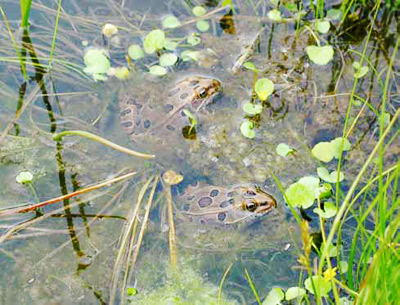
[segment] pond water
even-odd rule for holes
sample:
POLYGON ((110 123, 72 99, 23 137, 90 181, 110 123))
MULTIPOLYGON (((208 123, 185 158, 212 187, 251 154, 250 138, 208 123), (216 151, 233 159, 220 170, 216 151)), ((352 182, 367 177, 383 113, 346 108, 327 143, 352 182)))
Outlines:
MULTIPOLYGON (((334 193, 341 194, 347 191, 379 139, 379 119, 377 113, 382 101, 382 85, 399 33, 398 12, 384 5, 377 11, 377 22, 370 38, 368 33, 370 3, 357 7, 343 20, 336 16, 343 1, 326 1, 321 13, 331 27, 326 33, 316 31, 313 5, 305 0, 300 8, 289 0, 281 9, 282 16, 276 20, 269 14, 275 7, 274 1, 238 1, 227 7, 216 1, 69 1, 62 4, 53 53, 52 48, 58 5, 53 1, 32 1, 29 32, 19 29, 19 4, 5 0, 3 8, 9 21, 0 23, 0 90, 0 182, 0 304, 102 304, 131 302, 137 304, 256 304, 274 287, 286 288, 298 285, 303 268, 299 260, 303 248, 300 227, 281 193, 301 177, 317 176, 316 168, 324 166, 331 172, 337 168, 337 158, 327 164, 316 158, 311 149, 318 143, 342 137, 344 128, 357 121, 347 134, 351 147, 342 159, 345 179, 334 193), (53 140, 54 134, 72 130, 86 131, 130 149, 155 155, 154 160, 134 157, 83 137, 66 136, 60 141, 53 140), (25 213, 7 213, 8 209, 31 205, 84 189, 129 173, 130 177, 75 196, 66 196, 56 202, 25 213), (167 39, 156 52, 146 52, 138 59, 128 51, 132 43, 141 47, 146 40, 150 47, 158 43, 145 38, 154 29, 162 30, 167 39), (207 92, 201 108, 191 104, 203 95, 181 80, 200 78, 219 81, 218 93, 207 92), (333 45, 334 55, 324 64, 316 64, 305 50, 309 45, 333 45), (242 205, 256 194, 265 202, 273 198, 277 204, 266 213, 252 213, 252 207, 242 205), (369 74, 360 78, 353 95, 355 69, 352 64, 364 51, 368 56, 369 74), (232 216, 223 204, 231 192, 243 187, 246 193, 231 206, 241 212, 232 216), (266 77, 274 83, 274 89, 263 102, 255 81, 266 77), (197 204, 217 195, 212 208, 204 207, 199 218, 187 201, 191 196, 197 204), (169 169, 183 176, 183 181, 170 187, 160 175, 169 169), (11 29, 21 56, 27 56, 25 77, 7 28, 11 29), (175 28, 163 27, 163 20, 173 14, 181 25, 175 28), (101 32, 105 23, 118 26, 118 32, 108 37, 101 32), (276 148, 282 142, 295 150, 284 157, 276 148), (179 97, 168 94, 176 87, 196 97, 179 97), (159 65, 163 54, 175 54, 172 64, 159 65), (261 110, 253 116, 242 108, 248 102, 261 110), (125 69, 118 75, 103 71, 104 65, 125 69), (90 50, 99 50, 97 60, 85 57, 90 50), (90 63, 103 60, 102 67, 90 67, 90 63), (196 192, 210 186, 213 193, 196 192), (165 105, 174 105, 173 111, 165 111, 165 105), (193 7, 202 7, 206 16, 197 11, 193 7), (142 198, 138 217, 133 217, 142 198), (183 130, 196 137, 188 139, 183 130), (235 223, 225 224, 229 216, 235 223), (380 71, 379 78, 371 70, 380 71), (348 108, 351 95, 354 103, 348 108), (168 200, 171 190, 173 204, 168 200), (181 115, 184 108, 190 112, 181 115), (149 73, 156 66, 157 72, 149 73)), ((388 121, 396 115, 399 102, 399 55, 393 61, 393 80, 386 90, 392 98, 386 107, 388 121)), ((383 152, 386 166, 396 164, 399 148, 397 125, 388 136, 393 146, 383 152)), ((319 230, 318 215, 306 208, 301 211, 315 233, 319 230)), ((349 241, 354 225, 350 222, 343 229, 342 243, 349 241)))

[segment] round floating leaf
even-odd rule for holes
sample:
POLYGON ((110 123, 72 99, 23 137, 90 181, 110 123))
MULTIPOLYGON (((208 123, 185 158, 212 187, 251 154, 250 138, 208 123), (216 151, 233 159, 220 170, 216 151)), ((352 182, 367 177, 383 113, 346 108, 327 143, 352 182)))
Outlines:
POLYGON ((333 20, 338 20, 342 17, 341 16, 342 13, 340 9, 329 9, 327 13, 327 16, 326 17, 333 20))
POLYGON ((267 15, 270 20, 273 21, 278 22, 282 21, 281 12, 279 10, 275 9, 271 10, 270 10, 267 15))
POLYGON ((293 153, 295 150, 288 145, 284 143, 281 143, 277 145, 276 150, 277 154, 284 157, 288 155, 293 153))
POLYGON ((108 23, 107 23, 103 25, 102 30, 103 35, 109 38, 110 37, 117 34, 118 33, 118 29, 115 25, 108 23))
POLYGON ((161 76, 165 75, 167 74, 167 70, 164 67, 157 65, 150 67, 149 72, 150 73, 154 75, 161 76))
POLYGON ((171 66, 175 64, 177 62, 178 58, 175 54, 171 53, 164 53, 166 54, 162 54, 159 59, 159 64, 164 67, 171 66))
POLYGON ((353 67, 355 71, 354 73, 354 77, 357 78, 361 78, 365 76, 369 71, 369 70, 368 66, 360 66, 362 65, 358 62, 356 61, 354 62, 353 63, 353 67))
POLYGON ((181 53, 181 57, 183 61, 198 61, 198 57, 200 53, 199 51, 185 50, 185 51, 181 53))
POLYGON ((316 29, 317 29, 317 31, 323 34, 325 34, 329 31, 330 27, 330 22, 328 21, 318 21, 316 29))
POLYGON ((179 20, 174 16, 170 15, 172 16, 166 16, 168 17, 164 18, 163 23, 162 21, 163 28, 175 28, 181 26, 181 24, 179 20))
POLYGON ((332 193, 332 188, 331 184, 327 183, 325 183, 320 187, 319 188, 319 198, 322 199, 331 197, 332 193))
POLYGON ((33 179, 33 176, 31 172, 27 171, 22 171, 17 175, 15 179, 17 183, 22 184, 31 183, 33 179))
POLYGON ((199 31, 204 32, 208 31, 210 27, 210 25, 208 21, 204 20, 199 20, 198 22, 197 20, 196 26, 199 31))
POLYGON ((241 130, 242 135, 250 139, 253 139, 255 136, 254 126, 254 122, 248 121, 246 121, 242 123, 240 127, 240 132, 241 130))
POLYGON ((255 67, 254 63, 250 62, 245 62, 243 65, 243 67, 251 71, 256 72, 259 70, 255 67))
POLYGON ((200 43, 201 42, 201 38, 196 36, 192 34, 193 35, 191 35, 187 38, 187 42, 191 45, 194 46, 200 43))
POLYGON ((315 177, 309 176, 311 177, 305 177, 301 178, 298 182, 294 183, 286 190, 285 194, 290 204, 296 207, 301 207, 306 209, 312 206, 319 193, 318 188, 319 190, 319 179, 315 177))
MULTIPOLYGON (((336 183, 338 178, 338 174, 337 171, 333 171, 331 174, 325 167, 318 167, 317 170, 318 175, 321 179, 326 181, 330 183, 336 183)), ((344 180, 344 176, 343 172, 340 172, 339 177, 339 182, 343 181, 344 180)))
POLYGON ((169 39, 166 39, 164 46, 165 49, 171 51, 175 51, 178 46, 178 43, 175 42, 169 39))
POLYGON ((160 30, 161 29, 157 29, 152 31, 146 36, 146 37, 144 41, 144 49, 146 53, 151 54, 155 52, 157 50, 159 50, 163 48, 165 44, 165 40, 166 40, 164 31, 160 30))
POLYGON ((305 288, 311 293, 314 294, 316 293, 319 296, 328 297, 328 293, 330 292, 331 288, 331 282, 327 282, 322 276, 316 275, 317 276, 312 276, 313 284, 314 282, 315 291, 314 291, 312 282, 310 277, 307 278, 304 283, 305 288))
POLYGON ((244 104, 242 108, 245 113, 251 116, 253 116, 261 113, 263 108, 262 105, 256 104, 256 105, 252 103, 248 102, 244 104))
POLYGON ((109 59, 106 55, 106 51, 102 49, 88 49, 85 54, 84 57, 84 62, 86 66, 87 67, 83 70, 85 73, 92 74, 103 74, 107 72, 111 66, 110 63, 109 59))
MULTIPOLYGON (((334 157, 338 159, 340 155, 340 150, 342 143, 342 137, 337 137, 339 138, 336 138, 330 142, 331 146, 331 150, 334 157)), ((350 141, 346 138, 344 140, 343 147, 343 151, 347 151, 350 150, 351 146, 351 145, 350 141)))
POLYGON ((321 65, 325 65, 329 63, 333 58, 334 52, 333 47, 328 45, 326 46, 310 46, 306 47, 306 52, 310 59, 316 64, 321 65))
POLYGON ((337 211, 335 204, 332 202, 325 202, 324 205, 324 210, 317 208, 316 208, 312 211, 320 216, 320 217, 325 218, 330 218, 336 215, 337 211))
POLYGON ((133 296, 137 294, 138 292, 136 288, 132 287, 128 287, 127 290, 127 295, 129 296, 133 296))
POLYGON ((128 49, 128 54, 133 60, 137 60, 143 57, 144 57, 144 52, 140 46, 136 44, 132 44, 128 49))
MULTIPOLYGON (((336 257, 338 253, 338 247, 334 245, 331 242, 328 246, 328 253, 329 257, 336 257)), ((324 248, 325 246, 324 242, 321 247, 321 252, 324 248)))
POLYGON ((313 156, 317 158, 319 160, 325 162, 330 162, 334 157, 332 150, 332 147, 330 142, 320 142, 316 144, 312 150, 312 152, 313 156))
POLYGON ((117 67, 115 68, 114 69, 114 75, 117 79, 122 80, 123 80, 129 77, 129 69, 126 67, 117 67))
POLYGON ((273 93, 274 89, 274 83, 270 80, 267 78, 262 78, 258 79, 255 85, 255 90, 258 96, 261 101, 264 101, 273 93))
POLYGON ((278 287, 271 289, 266 298, 262 303, 262 305, 277 305, 282 303, 280 302, 284 300, 284 293, 282 289, 278 287))
POLYGON ((205 15, 207 11, 206 10, 205 8, 200 6, 197 6, 192 9, 193 16, 194 14, 197 18, 198 17, 205 15))
POLYGON ((293 299, 301 297, 306 293, 305 289, 298 287, 291 287, 289 288, 288 288, 285 294, 285 298, 288 302, 289 301, 293 299))
POLYGON ((340 263, 339 265, 338 263, 338 268, 339 266, 340 264, 340 272, 343 274, 347 272, 348 270, 348 263, 345 261, 340 261, 340 263))

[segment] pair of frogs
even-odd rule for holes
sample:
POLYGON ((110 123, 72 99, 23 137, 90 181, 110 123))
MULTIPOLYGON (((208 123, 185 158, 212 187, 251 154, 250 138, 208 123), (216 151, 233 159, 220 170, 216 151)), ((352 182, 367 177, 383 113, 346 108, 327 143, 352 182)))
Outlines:
MULTIPOLYGON (((139 101, 131 92, 122 92, 119 96, 119 102, 121 122, 125 131, 136 144, 144 143, 150 141, 161 148, 175 137, 182 137, 182 130, 192 122, 187 113, 200 114, 200 109, 208 104, 221 88, 221 84, 217 79, 193 76, 180 81, 164 96, 159 96, 160 100, 156 104, 149 101, 139 101)), ((238 185, 225 187, 210 185, 201 185, 194 187, 187 187, 178 202, 187 208, 185 214, 202 224, 231 224, 254 218, 267 213, 276 206, 276 201, 272 196, 263 191, 258 187, 250 185, 238 185)))

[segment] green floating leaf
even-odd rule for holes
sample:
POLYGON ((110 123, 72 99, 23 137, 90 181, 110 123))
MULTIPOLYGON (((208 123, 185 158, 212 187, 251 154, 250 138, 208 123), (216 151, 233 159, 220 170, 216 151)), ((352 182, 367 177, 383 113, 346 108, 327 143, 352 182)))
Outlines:
POLYGON ((22 184, 31 183, 33 179, 33 176, 31 172, 27 171, 22 171, 17 175, 15 179, 17 183, 22 184))
POLYGON ((255 72, 259 71, 258 70, 254 64, 254 63, 247 61, 249 62, 245 62, 243 65, 243 67, 247 69, 248 70, 255 72))
POLYGON ((196 34, 192 34, 188 36, 187 41, 190 45, 194 46, 199 44, 201 42, 201 38, 197 36, 194 35, 196 34))
POLYGON ((324 210, 317 208, 313 209, 313 212, 323 218, 330 218, 336 215, 337 211, 337 209, 334 203, 332 202, 325 202, 324 205, 324 210))
POLYGON ((300 298, 306 293, 305 289, 298 287, 291 287, 289 288, 288 288, 285 294, 285 298, 288 302, 289 301, 293 299, 300 298))
POLYGON ((312 153, 314 157, 321 161, 326 162, 330 162, 334 157, 332 150, 332 147, 330 142, 320 142, 316 144, 312 150, 312 153))
POLYGON ((261 113, 263 109, 262 105, 256 104, 256 105, 252 103, 248 102, 244 104, 242 108, 245 113, 251 116, 253 116, 261 113))
POLYGON ((340 273, 344 274, 345 273, 348 271, 348 263, 345 261, 340 261, 340 264, 338 264, 339 270, 340 268, 340 273))
POLYGON ((274 83, 270 80, 267 78, 262 78, 258 79, 255 85, 255 90, 258 96, 261 101, 264 101, 273 93, 274 89, 274 83))
POLYGON ((329 31, 330 27, 330 22, 328 21, 318 21, 317 24, 317 28, 316 26, 317 31, 323 34, 325 34, 329 31))
POLYGON ((162 24, 164 29, 165 28, 176 28, 180 26, 181 26, 181 24, 179 20, 174 16, 171 15, 164 18, 162 24))
POLYGON ((321 65, 325 65, 329 63, 333 58, 334 52, 333 47, 328 45, 326 46, 310 46, 306 47, 306 52, 310 59, 316 64, 321 65))
POLYGON ((256 138, 255 137, 254 124, 255 123, 250 121, 246 121, 242 123, 240 127, 240 132, 241 130, 242 135, 250 139, 256 138))
POLYGON ((325 281, 325 280, 322 276, 316 275, 317 276, 312 276, 313 284, 314 282, 315 292, 313 287, 312 282, 310 277, 307 278, 304 283, 305 287, 310 293, 315 294, 315 293, 319 296, 328 297, 328 293, 329 293, 332 287, 330 282, 325 281))
POLYGON ((281 143, 277 145, 276 150, 277 154, 284 157, 295 152, 295 150, 288 145, 284 143, 281 143))
POLYGON ((86 66, 87 67, 83 70, 85 73, 92 74, 103 74, 107 72, 110 68, 111 67, 109 59, 106 54, 106 50, 102 49, 88 49, 85 54, 84 57, 84 62, 86 66))
POLYGON ((151 54, 158 50, 162 49, 164 47, 165 43, 166 40, 164 31, 160 30, 161 29, 157 29, 152 31, 146 36, 146 37, 144 41, 144 49, 146 53, 151 54))
POLYGON ((128 49, 128 54, 133 60, 137 60, 144 57, 144 52, 140 46, 136 44, 132 44, 128 49))
POLYGON ((117 79, 122 80, 128 78, 130 73, 128 68, 126 67, 117 67, 115 68, 114 69, 114 75, 117 79))
POLYGON ((358 62, 357 61, 353 62, 353 67, 355 71, 354 73, 354 77, 358 79, 364 77, 369 71, 369 67, 367 66, 360 66, 362 65, 358 62))
POLYGON ((326 17, 332 20, 340 20, 341 16, 342 13, 340 9, 330 9, 327 11, 327 15, 326 17))
POLYGON ((132 287, 128 287, 127 290, 127 295, 129 296, 133 296, 137 294, 138 292, 136 288, 132 287))
POLYGON ((181 57, 183 61, 198 61, 198 57, 200 53, 199 51, 185 50, 185 51, 181 53, 181 57))
MULTIPOLYGON (((330 173, 329 172, 325 167, 318 167, 317 170, 318 175, 321 179, 326 181, 330 183, 336 183, 338 178, 338 174, 337 171, 334 171, 330 173)), ((343 181, 344 180, 344 176, 343 172, 340 172, 339 177, 339 182, 343 181)))
POLYGON ((164 67, 171 66, 175 64, 177 62, 178 58, 175 54, 171 53, 164 53, 166 54, 162 54, 159 59, 159 64, 164 67))
POLYGON ((199 20, 198 22, 197 20, 196 26, 199 31, 203 32, 207 32, 209 30, 210 26, 209 22, 205 20, 199 20))
POLYGON ((153 65, 155 66, 151 66, 149 70, 149 73, 157 76, 163 76, 167 74, 167 70, 163 67, 158 65, 153 65))
POLYGON ((164 46, 165 49, 171 51, 175 51, 178 46, 178 43, 173 41, 169 39, 166 39, 164 46))
MULTIPOLYGON (((331 242, 328 246, 328 256, 331 257, 336 257, 338 254, 338 247, 334 245, 331 242)), ((321 251, 323 251, 323 250, 325 246, 325 245, 323 242, 321 246, 321 251)))
MULTIPOLYGON (((342 142, 343 137, 339 137, 337 138, 336 138, 330 142, 331 144, 331 150, 334 157, 338 159, 340 155, 340 150, 342 142)), ((344 140, 343 147, 343 151, 347 151, 350 150, 351 146, 351 145, 350 141, 346 138, 344 140)))
POLYGON ((315 200, 319 195, 319 185, 320 181, 317 177, 308 176, 302 178, 297 182, 290 185, 288 189, 285 192, 286 197, 290 204, 296 207, 302 207, 304 210, 312 206, 315 200))
POLYGON ((279 10, 275 9, 271 10, 270 10, 267 15, 270 20, 273 21, 278 22, 282 21, 281 12, 279 10))
POLYGON ((319 188, 319 198, 321 199, 328 198, 332 196, 332 188, 331 184, 327 183, 325 183, 320 187, 319 188))
POLYGON ((207 12, 205 8, 200 6, 197 6, 192 9, 192 11, 193 15, 197 17, 199 17, 205 15, 207 12))
POLYGON ((282 303, 280 302, 284 300, 284 293, 282 289, 278 287, 271 289, 266 298, 262 303, 262 305, 277 305, 282 303))

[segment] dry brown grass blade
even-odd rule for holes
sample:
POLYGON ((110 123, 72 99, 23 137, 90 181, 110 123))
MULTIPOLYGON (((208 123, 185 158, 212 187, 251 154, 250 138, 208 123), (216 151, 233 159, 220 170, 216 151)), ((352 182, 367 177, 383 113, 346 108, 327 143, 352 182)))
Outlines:
POLYGON ((121 265, 123 256, 126 252, 126 248, 129 242, 131 236, 133 235, 133 239, 136 235, 136 232, 138 220, 138 216, 141 203, 148 188, 151 182, 155 178, 152 176, 145 183, 140 190, 137 200, 136 204, 134 207, 130 217, 129 216, 129 221, 125 227, 122 238, 121 237, 120 245, 117 256, 115 262, 111 281, 110 290, 110 295, 109 304, 114 304, 116 300, 116 294, 121 265))
POLYGON ((3 210, 0 210, 0 216, 4 216, 9 215, 31 211, 39 208, 45 206, 65 200, 73 197, 79 195, 101 188, 110 184, 115 183, 120 181, 134 176, 137 172, 132 172, 119 177, 108 180, 92 186, 81 189, 71 193, 32 205, 22 207, 3 210))

